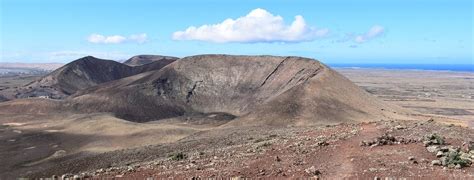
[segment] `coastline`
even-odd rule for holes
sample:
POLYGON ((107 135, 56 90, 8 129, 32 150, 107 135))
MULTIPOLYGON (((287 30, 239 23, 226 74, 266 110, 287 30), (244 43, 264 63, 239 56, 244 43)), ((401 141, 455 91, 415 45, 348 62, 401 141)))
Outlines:
POLYGON ((422 71, 445 72, 453 72, 470 73, 474 73, 474 64, 467 64, 449 65, 451 64, 444 65, 440 65, 422 64, 418 65, 410 64, 328 64, 329 67, 336 69, 351 69, 355 70, 359 69, 374 70, 384 70, 407 71, 422 71))

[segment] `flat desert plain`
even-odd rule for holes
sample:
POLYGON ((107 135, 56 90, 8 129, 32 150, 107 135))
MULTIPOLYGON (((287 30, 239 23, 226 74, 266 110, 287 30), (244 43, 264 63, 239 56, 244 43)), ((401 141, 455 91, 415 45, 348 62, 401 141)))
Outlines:
POLYGON ((336 70, 370 93, 384 100, 425 115, 444 117, 455 119, 467 123, 470 127, 474 127, 474 73, 464 72, 440 71, 414 70, 400 70, 378 69, 361 69, 339 68, 336 70))

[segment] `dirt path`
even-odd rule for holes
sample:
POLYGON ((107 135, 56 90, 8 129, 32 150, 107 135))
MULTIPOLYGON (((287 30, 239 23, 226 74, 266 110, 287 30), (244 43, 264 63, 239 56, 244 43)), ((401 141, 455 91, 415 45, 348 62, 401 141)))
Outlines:
POLYGON ((381 134, 378 130, 375 125, 371 123, 372 124, 363 124, 359 133, 355 136, 351 138, 344 141, 340 141, 339 148, 340 150, 337 156, 333 156, 333 161, 336 163, 341 165, 334 174, 324 177, 330 179, 337 179, 344 178, 348 177, 352 175, 357 171, 354 167, 361 164, 356 164, 354 160, 359 159, 364 155, 359 145, 361 141, 374 138, 381 134))

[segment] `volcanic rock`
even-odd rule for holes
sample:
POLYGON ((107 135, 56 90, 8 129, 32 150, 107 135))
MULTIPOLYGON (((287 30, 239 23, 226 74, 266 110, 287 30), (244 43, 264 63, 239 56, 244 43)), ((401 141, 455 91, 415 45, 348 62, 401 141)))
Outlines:
POLYGON ((136 55, 138 56, 133 56, 133 57, 124 62, 124 64, 131 66, 140 66, 151 63, 156 62, 161 62, 164 64, 168 64, 175 61, 176 60, 180 58, 169 56, 151 55, 136 55))
POLYGON ((87 56, 79 59, 67 64, 38 80, 31 83, 20 89, 16 95, 16 98, 41 97, 43 98, 62 99, 80 90, 88 88, 103 83, 119 79, 148 71, 158 70, 171 63, 177 58, 161 56, 157 56, 165 58, 160 59, 154 59, 144 65, 131 67, 127 65, 114 61, 110 60, 99 59, 91 56, 87 56))

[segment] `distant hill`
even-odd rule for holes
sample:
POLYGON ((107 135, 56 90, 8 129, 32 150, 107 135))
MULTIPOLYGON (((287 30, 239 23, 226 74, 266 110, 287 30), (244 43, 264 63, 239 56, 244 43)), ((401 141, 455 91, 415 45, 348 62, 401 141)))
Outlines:
POLYGON ((36 63, 32 64, 28 63, 0 63, 0 77, 4 77, 22 75, 43 75, 48 73, 62 66, 64 64, 56 63, 43 63, 45 64, 40 63, 36 63))
POLYGON ((158 62, 159 61, 163 63, 164 64, 168 64, 180 58, 170 56, 152 55, 136 55, 138 56, 133 56, 133 57, 124 62, 124 64, 131 66, 139 66, 147 64, 154 62, 158 62))
POLYGON ((133 75, 132 67, 110 60, 99 59, 91 56, 87 56, 76 60, 69 63, 38 80, 27 85, 22 92, 17 95, 18 98, 46 96, 54 98, 61 98, 74 93, 78 90, 86 88, 109 81, 114 80, 133 75))
POLYGON ((115 61, 96 58, 91 56, 87 56, 71 62, 59 68, 42 78, 27 85, 19 90, 16 96, 17 98, 36 97, 44 97, 58 99, 64 98, 74 93, 79 90, 88 88, 102 83, 119 79, 144 72, 159 69, 174 61, 171 60, 155 61, 145 65, 132 67, 115 61))
POLYGON ((48 71, 52 71, 64 65, 65 64, 59 63, 0 63, 0 68, 13 69, 31 69, 48 71))

